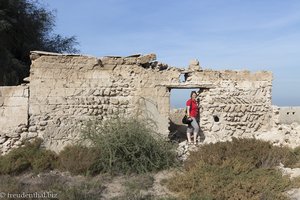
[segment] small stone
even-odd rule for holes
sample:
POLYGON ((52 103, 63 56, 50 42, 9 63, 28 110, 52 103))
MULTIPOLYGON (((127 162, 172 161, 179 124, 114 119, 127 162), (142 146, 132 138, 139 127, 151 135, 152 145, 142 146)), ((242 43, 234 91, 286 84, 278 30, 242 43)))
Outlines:
POLYGON ((3 144, 3 147, 7 147, 6 148, 10 146, 11 144, 11 140, 7 139, 3 144))
POLYGON ((199 65, 199 61, 196 59, 192 59, 194 60, 190 60, 189 65, 199 65))
POLYGON ((110 95, 110 91, 111 90, 108 89, 104 90, 104 94, 105 96, 109 96, 110 95))
POLYGON ((94 90, 96 91, 92 94, 95 96, 100 96, 101 94, 99 90, 94 90))
POLYGON ((224 109, 225 112, 228 112, 230 109, 231 108, 230 105, 226 105, 226 107, 224 109))
POLYGON ((146 55, 138 57, 137 62, 138 63, 143 64, 148 63, 152 61, 156 60, 156 54, 150 54, 146 55))
POLYGON ((110 103, 114 105, 118 105, 119 104, 119 100, 117 99, 112 99, 111 98, 110 103))
POLYGON ((20 136, 20 133, 19 133, 15 131, 11 131, 8 135, 7 133, 6 136, 11 138, 15 138, 20 136))
POLYGON ((18 133, 22 133, 23 132, 21 127, 20 127, 15 130, 17 134, 18 133))
POLYGON ((30 127, 29 128, 29 132, 36 132, 37 131, 37 127, 36 126, 32 126, 30 127))
POLYGON ((219 131, 220 130, 220 126, 219 125, 215 125, 212 127, 212 131, 215 132, 219 131))
POLYGON ((14 145, 19 146, 23 145, 21 144, 23 143, 19 140, 15 142, 14 145))
POLYGON ((0 144, 2 144, 8 139, 5 137, 1 138, 0 139, 0 144))
POLYGON ((41 121, 39 125, 41 126, 45 126, 49 123, 46 121, 41 121))
POLYGON ((28 132, 27 136, 25 137, 28 139, 35 138, 38 134, 35 132, 28 132))
POLYGON ((47 115, 46 115, 41 119, 46 120, 48 120, 50 117, 47 115))
POLYGON ((201 70, 201 68, 198 60, 194 59, 196 60, 191 60, 189 65, 188 70, 197 71, 201 70))

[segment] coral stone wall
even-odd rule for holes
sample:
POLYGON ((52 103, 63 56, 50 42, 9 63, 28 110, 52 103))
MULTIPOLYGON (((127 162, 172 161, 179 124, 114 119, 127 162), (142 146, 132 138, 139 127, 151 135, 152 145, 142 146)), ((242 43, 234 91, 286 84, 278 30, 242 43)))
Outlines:
POLYGON ((219 72, 211 72, 207 75, 198 73, 194 75, 197 81, 197 77, 204 77, 212 82, 216 86, 213 88, 204 90, 200 95, 200 125, 202 128, 203 132, 210 132, 214 136, 224 141, 230 137, 252 136, 256 131, 265 131, 271 128, 272 109, 271 102, 272 74, 268 72, 263 72, 251 73, 247 71, 221 71, 219 72))
MULTIPOLYGON (((44 139, 46 147, 59 152, 66 145, 74 142, 80 138, 80 129, 87 119, 95 119, 104 120, 121 116, 131 116, 135 115, 147 117, 156 121, 156 130, 161 134, 167 137, 169 133, 169 126, 175 123, 170 118, 170 90, 177 88, 194 88, 199 91, 200 125, 204 135, 224 139, 234 136, 248 136, 257 131, 264 131, 272 125, 270 121, 272 116, 271 99, 272 76, 271 72, 261 72, 251 73, 247 71, 223 71, 203 70, 197 61, 192 61, 187 69, 173 67, 157 62, 155 54, 143 55, 134 55, 126 57, 110 56, 99 58, 76 55, 66 55, 43 52, 31 52, 31 58, 32 62, 29 81, 29 93, 23 102, 28 101, 28 112, 24 112, 25 127, 19 128, 19 134, 29 139, 40 137, 44 139), (186 80, 180 80, 183 75, 186 80)), ((19 126, 19 122, 12 126, 19 126)), ((184 102, 188 97, 183 97, 184 102)), ((10 117, 6 116, 5 120, 10 117)))
MULTIPOLYGON (((272 74, 269 72, 261 72, 251 73, 248 71, 222 71, 202 70, 204 71, 190 73, 186 81, 191 84, 208 85, 205 87, 199 87, 198 99, 199 103, 201 133, 204 133, 205 137, 211 141, 217 141, 227 140, 233 137, 251 137, 258 131, 262 132, 269 130, 273 126, 272 121, 273 110, 271 103, 272 74)), ((171 120, 178 122, 178 114, 183 116, 184 110, 178 110, 171 115, 171 120)))
POLYGON ((80 128, 86 120, 95 118, 103 120, 120 116, 127 116, 141 114, 157 120, 158 131, 163 134, 168 134, 168 121, 169 101, 168 90, 162 84, 173 82, 170 78, 179 76, 178 69, 174 69, 163 72, 161 70, 167 66, 155 62, 150 67, 149 62, 155 59, 155 55, 123 57, 104 57, 100 59, 92 57, 34 53, 33 51, 30 80, 29 118, 30 132, 38 137, 44 138, 47 147, 59 151, 67 144, 73 142, 80 137, 80 128))
POLYGON ((20 141, 23 136, 22 133, 27 131, 28 115, 28 86, 15 86, 13 87, 0 87, 0 148, 0 153, 4 153, 8 151, 8 150, 21 144, 20 141))

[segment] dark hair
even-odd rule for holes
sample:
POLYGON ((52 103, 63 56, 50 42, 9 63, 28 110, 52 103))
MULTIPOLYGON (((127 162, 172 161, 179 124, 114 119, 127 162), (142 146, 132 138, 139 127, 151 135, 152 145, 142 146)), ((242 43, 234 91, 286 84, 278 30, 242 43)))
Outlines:
POLYGON ((192 95, 195 93, 197 95, 196 91, 191 91, 190 98, 192 98, 192 95))

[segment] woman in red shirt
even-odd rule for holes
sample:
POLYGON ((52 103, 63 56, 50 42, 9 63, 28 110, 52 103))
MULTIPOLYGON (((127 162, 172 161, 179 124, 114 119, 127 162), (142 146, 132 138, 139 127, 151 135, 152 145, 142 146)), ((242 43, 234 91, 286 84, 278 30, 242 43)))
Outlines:
POLYGON ((191 98, 186 102, 187 110, 187 116, 191 119, 191 123, 188 124, 187 133, 188 144, 197 144, 197 138, 199 130, 199 125, 196 119, 198 116, 198 105, 196 100, 197 94, 195 91, 192 91, 190 96, 191 98), (191 138, 191 134, 193 131, 193 137, 194 143, 192 143, 191 138))

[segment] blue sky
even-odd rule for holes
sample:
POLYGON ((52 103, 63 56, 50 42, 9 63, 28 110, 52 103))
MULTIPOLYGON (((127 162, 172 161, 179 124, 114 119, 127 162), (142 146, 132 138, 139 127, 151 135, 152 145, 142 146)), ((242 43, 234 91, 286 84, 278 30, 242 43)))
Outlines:
MULTIPOLYGON (((156 53, 158 60, 173 66, 182 67, 188 66, 189 60, 197 58, 204 69, 225 69, 240 70, 247 69, 251 71, 268 70, 273 71, 273 95, 272 104, 282 106, 300 106, 300 0, 253 0, 249 1, 241 0, 150 0, 146 1, 140 0, 89 0, 85 1, 57 0, 39 0, 50 10, 55 10, 56 24, 54 32, 66 36, 76 36, 79 43, 80 53, 94 56, 117 55, 125 56, 139 53, 143 54, 156 53)), ((178 91, 172 94, 171 103, 177 107, 178 91)))

